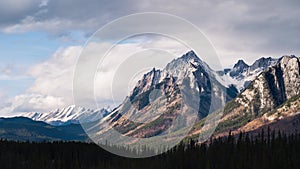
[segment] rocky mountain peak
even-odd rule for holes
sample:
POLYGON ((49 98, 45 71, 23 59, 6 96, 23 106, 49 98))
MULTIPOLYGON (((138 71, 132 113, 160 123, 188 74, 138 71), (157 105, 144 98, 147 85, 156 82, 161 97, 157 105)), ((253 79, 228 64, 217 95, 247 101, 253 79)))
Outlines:
POLYGON ((196 54, 193 50, 192 50, 188 52, 179 58, 180 59, 187 61, 200 61, 200 60, 196 54))
POLYGON ((248 66, 243 60, 238 60, 238 61, 234 66, 231 72, 230 71, 230 76, 236 76, 247 70, 249 68, 249 64, 248 66))
POLYGON ((289 55, 291 56, 287 55, 284 55, 286 56, 282 56, 279 60, 279 64, 280 63, 285 65, 289 63, 288 62, 292 59, 295 61, 300 59, 294 55, 289 55))
POLYGON ((198 69, 201 69, 206 72, 210 74, 213 72, 214 72, 209 66, 198 57, 194 51, 190 51, 180 57, 171 61, 171 62, 167 64, 164 70, 164 72, 176 77, 180 78, 187 77, 198 69))
POLYGON ((234 68, 244 68, 242 69, 247 68, 250 66, 248 65, 241 59, 239 60, 238 61, 234 66, 234 68))
POLYGON ((129 97, 131 100, 141 94, 149 90, 159 83, 163 82, 166 79, 177 79, 177 83, 181 83, 182 80, 187 77, 194 77, 193 72, 195 72, 199 67, 204 68, 201 70, 205 71, 204 67, 208 67, 198 58, 194 51, 191 50, 185 54, 180 57, 173 60, 169 63, 166 66, 163 70, 158 70, 154 68, 150 71, 144 75, 142 79, 138 81, 137 85, 134 88, 129 97), (200 66, 200 65, 204 65, 205 66, 200 66))
POLYGON ((199 64, 202 62, 195 53, 194 51, 190 51, 180 57, 173 60, 169 63, 167 64, 166 69, 168 71, 172 69, 177 69, 178 66, 182 68, 182 66, 186 67, 190 67, 191 65, 191 63, 198 65, 199 64))
POLYGON ((278 59, 274 59, 270 57, 267 58, 263 57, 259 59, 254 62, 250 67, 250 71, 251 71, 259 69, 264 69, 271 66, 275 65, 278 61, 278 59))

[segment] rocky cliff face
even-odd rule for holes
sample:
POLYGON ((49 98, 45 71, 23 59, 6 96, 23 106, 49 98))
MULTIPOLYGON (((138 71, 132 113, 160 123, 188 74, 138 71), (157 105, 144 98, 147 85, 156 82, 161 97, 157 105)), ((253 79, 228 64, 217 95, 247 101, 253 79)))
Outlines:
MULTIPOLYGON (((223 117, 219 120, 219 124, 216 133, 228 132, 229 130, 246 131, 251 131, 252 129, 256 129, 255 126, 262 126, 270 124, 275 119, 282 119, 298 114, 299 107, 300 83, 300 58, 293 56, 283 56, 275 66, 267 68, 267 69, 256 77, 245 90, 238 95, 235 99, 226 104, 223 117), (294 106, 286 105, 291 103, 292 101, 294 106), (281 111, 282 108, 286 111, 281 111), (296 102, 294 101, 296 96, 296 102)), ((201 132, 204 129, 201 129, 197 132, 201 132)))
POLYGON ((283 103, 288 99, 300 93, 300 65, 299 58, 292 56, 283 56, 275 66, 269 68, 264 72, 257 77, 249 86, 236 100, 240 104, 244 106, 248 110, 246 111, 252 112, 256 114, 262 113, 265 111, 271 111, 275 108, 283 103))

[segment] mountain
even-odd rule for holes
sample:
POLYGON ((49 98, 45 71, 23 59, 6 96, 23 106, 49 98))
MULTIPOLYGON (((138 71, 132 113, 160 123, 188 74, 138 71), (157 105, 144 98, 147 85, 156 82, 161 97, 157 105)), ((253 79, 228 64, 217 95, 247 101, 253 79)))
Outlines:
POLYGON ((27 117, 36 121, 42 121, 55 126, 65 125, 72 124, 78 124, 79 120, 86 123, 89 122, 96 121, 102 118, 108 114, 109 110, 102 108, 104 109, 95 110, 89 109, 82 107, 78 107, 74 105, 61 109, 57 109, 54 111, 44 113, 38 112, 31 112, 22 114, 19 116, 27 117))
MULTIPOLYGON (((134 143, 143 138, 162 138, 161 145, 175 140, 188 134, 192 136, 209 131, 210 127, 203 127, 210 114, 216 114, 220 116, 216 130, 215 136, 221 136, 227 134, 230 129, 235 133, 242 131, 255 133, 261 129, 269 126, 273 128, 280 128, 286 131, 295 131, 300 129, 297 125, 300 117, 300 59, 295 56, 284 56, 279 59, 265 58, 258 59, 251 65, 247 65, 243 60, 239 60, 232 69, 226 69, 222 71, 214 71, 192 51, 168 63, 164 69, 160 70, 154 68, 143 76, 137 83, 133 90, 125 99, 122 104, 111 111, 104 109, 94 110, 73 106, 47 113, 27 113, 23 115, 37 121, 27 120, 7 124, 8 119, 4 119, 3 128, 7 125, 16 123, 17 129, 1 130, 0 131, 7 138, 17 138, 26 139, 18 129, 38 140, 45 138, 50 140, 74 138, 80 140, 77 136, 87 137, 80 134, 82 130, 78 129, 78 120, 83 121, 82 127, 94 141, 105 143, 105 140, 113 140, 117 143, 129 142, 134 143), (67 129, 72 131, 65 138, 62 134, 67 133, 67 129), (221 107, 222 103, 226 103, 225 108, 221 107), (122 141, 121 136, 127 139, 122 141), (50 134, 55 132, 58 136, 50 134), (195 122, 194 126, 189 126, 195 122), (117 131, 117 135, 112 131, 117 131), (49 123, 38 122, 43 121, 49 123), (173 133, 170 137, 169 133, 173 133)), ((145 144, 153 143, 153 139, 145 144)))
POLYGON ((179 58, 175 59, 166 65, 163 70, 158 70, 154 68, 143 76, 138 82, 131 93, 120 106, 115 109, 108 115, 102 119, 94 126, 90 128, 83 126, 85 130, 90 131, 89 135, 96 141, 114 140, 115 142, 122 141, 119 135, 110 135, 116 130, 124 136, 130 136, 124 141, 129 142, 135 142, 141 138, 151 138, 154 136, 164 137, 170 132, 178 134, 171 137, 173 138, 164 139, 160 142, 163 146, 164 141, 168 143, 171 140, 176 140, 176 136, 183 137, 185 132, 189 132, 190 124, 196 120, 204 118, 210 113, 220 108, 222 102, 226 102, 234 99, 239 92, 233 87, 224 87, 217 79, 216 73, 208 65, 198 58, 194 52, 190 51, 179 58), (227 93, 226 98, 224 93, 227 93))
POLYGON ((247 71, 250 66, 246 64, 243 60, 238 60, 238 61, 234 66, 233 68, 229 73, 231 77, 239 76, 240 75, 246 71, 247 71))
POLYGON ((226 85, 227 83, 227 86, 231 84, 233 85, 240 91, 244 90, 257 76, 268 68, 277 64, 279 60, 278 59, 274 59, 270 57, 266 58, 262 57, 254 62, 251 66, 247 65, 243 60, 238 60, 238 61, 234 66, 232 69, 226 69, 222 71, 216 71, 219 76, 219 81, 226 85))
POLYGON ((244 92, 243 91, 235 101, 240 104, 246 108, 250 111, 257 115, 265 111, 271 111, 283 103, 288 99, 300 93, 300 65, 299 58, 292 56, 285 56, 280 58, 278 63, 274 66, 269 68, 255 79, 244 92))
POLYGON ((0 139, 14 140, 23 141, 38 141, 36 142, 45 141, 56 141, 60 140, 69 141, 86 141, 88 138, 81 126, 78 124, 73 124, 65 126, 53 126, 43 122, 35 121, 31 119, 23 117, 16 117, 12 118, 0 118, 0 139))
MULTIPOLYGON (((291 127, 291 124, 288 124, 287 121, 293 122, 293 124, 298 124, 297 119, 300 112, 300 58, 293 56, 283 56, 278 60, 276 65, 269 67, 255 78, 244 91, 243 91, 233 100, 226 104, 223 115, 219 122, 217 130, 218 135, 223 132, 226 133, 230 130, 248 132, 253 131, 259 128, 265 128, 268 126, 282 126, 278 129, 286 130, 288 132, 294 131, 300 129, 299 127, 291 127)), ((204 131, 198 128, 193 132, 194 134, 204 131)))
POLYGON ((250 71, 260 70, 264 70, 268 67, 272 66, 278 63, 279 60, 278 59, 274 59, 270 57, 266 58, 263 57, 259 59, 254 62, 250 67, 250 71))

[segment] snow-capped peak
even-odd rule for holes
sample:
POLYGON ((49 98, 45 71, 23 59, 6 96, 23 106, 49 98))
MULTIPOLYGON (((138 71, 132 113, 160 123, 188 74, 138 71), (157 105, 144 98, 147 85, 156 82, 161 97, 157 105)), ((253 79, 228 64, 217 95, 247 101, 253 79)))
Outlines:
POLYGON ((238 61, 234 66, 233 68, 235 69, 242 68, 242 69, 247 68, 250 66, 248 65, 241 59, 239 60, 238 61))
POLYGON ((98 120, 102 118, 109 113, 109 110, 105 109, 101 109, 95 110, 89 109, 82 107, 81 107, 73 105, 60 109, 56 109, 55 111, 47 112, 31 112, 22 114, 21 116, 30 118, 36 121, 43 121, 52 125, 64 125, 72 123, 79 123, 79 119, 81 123, 82 122, 90 122, 98 120))
POLYGON ((259 69, 263 69, 267 67, 269 67, 275 65, 278 61, 278 59, 274 59, 270 57, 267 58, 263 57, 257 60, 250 66, 250 70, 253 71, 259 69))
POLYGON ((246 88, 250 83, 252 81, 262 72, 268 68, 277 64, 279 59, 275 59, 270 57, 266 58, 262 57, 254 62, 251 66, 247 65, 243 60, 239 60, 234 66, 232 69, 226 69, 223 71, 218 71, 217 73, 219 77, 216 78, 224 85, 227 86, 232 84, 233 85, 240 91, 246 88))

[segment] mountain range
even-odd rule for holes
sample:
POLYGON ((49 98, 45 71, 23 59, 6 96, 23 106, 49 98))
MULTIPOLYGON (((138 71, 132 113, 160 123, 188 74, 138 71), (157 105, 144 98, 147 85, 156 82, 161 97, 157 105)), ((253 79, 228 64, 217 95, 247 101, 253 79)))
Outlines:
POLYGON ((98 120, 102 118, 108 114, 110 110, 109 109, 101 108, 103 109, 94 110, 82 107, 74 106, 76 105, 72 105, 62 109, 56 109, 55 111, 47 112, 32 112, 20 114, 19 116, 26 117, 36 121, 42 121, 52 125, 57 126, 72 124, 79 124, 79 121, 84 123, 91 122, 98 120))
MULTIPOLYGON (((184 132, 176 127, 184 128, 196 120, 195 125, 190 128, 188 134, 192 137, 209 130, 209 126, 205 126, 205 121, 211 115, 216 113, 219 117, 218 121, 219 125, 216 129, 215 136, 221 136, 231 130, 235 133, 242 131, 247 132, 252 132, 268 126, 290 132, 298 132, 300 107, 300 59, 294 55, 290 56, 284 56, 278 59, 270 58, 261 58, 257 60, 251 65, 246 64, 243 60, 238 60, 236 64, 232 68, 219 71, 214 71, 192 51, 191 51, 168 63, 164 69, 158 70, 154 68, 140 79, 128 97, 124 99, 123 103, 112 111, 104 109, 96 110, 73 106, 47 113, 29 113, 20 115, 35 120, 30 122, 41 121, 46 122, 43 126, 51 126, 57 128, 78 125, 79 119, 86 123, 93 123, 92 128, 97 130, 97 138, 102 139, 108 139, 107 130, 100 130, 105 124, 109 124, 113 130, 114 129, 126 136, 130 136, 134 138, 147 138, 166 134, 166 131, 172 131, 180 135, 184 132), (189 95, 184 95, 187 90, 189 95), (222 103, 226 104, 221 107, 222 103), (176 122, 176 126, 172 125, 176 122)), ((1 137, 5 131, 5 124, 0 129, 1 137)), ((12 119, 1 119, 3 121, 12 119)))

